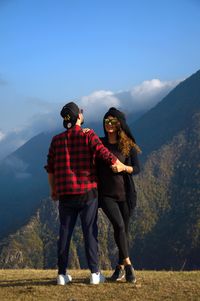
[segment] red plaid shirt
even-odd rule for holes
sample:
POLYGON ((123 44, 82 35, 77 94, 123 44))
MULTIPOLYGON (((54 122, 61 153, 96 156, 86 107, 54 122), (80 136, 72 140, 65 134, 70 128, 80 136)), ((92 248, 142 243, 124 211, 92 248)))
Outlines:
POLYGON ((104 147, 98 136, 91 130, 85 134, 79 125, 75 125, 74 127, 53 137, 49 150, 47 164, 45 167, 48 173, 53 173, 54 175, 56 190, 58 196, 63 195, 83 194, 92 189, 97 187, 96 169, 95 168, 94 161, 96 157, 102 158, 109 166, 115 163, 117 159, 114 155, 110 153, 106 147, 104 147))

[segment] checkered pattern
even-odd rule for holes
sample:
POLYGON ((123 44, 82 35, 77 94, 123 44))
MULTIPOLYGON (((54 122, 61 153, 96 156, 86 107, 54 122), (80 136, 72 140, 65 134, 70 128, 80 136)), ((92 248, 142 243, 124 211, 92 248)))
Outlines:
POLYGON ((75 194, 84 194, 93 188, 97 188, 97 181, 94 163, 96 157, 102 158, 109 166, 115 163, 117 158, 109 152, 107 148, 104 147, 98 136, 91 129, 88 133, 84 133, 80 126, 76 125, 74 127, 58 135, 53 137, 49 150, 47 164, 45 167, 48 173, 54 173, 56 190, 58 195, 75 194))

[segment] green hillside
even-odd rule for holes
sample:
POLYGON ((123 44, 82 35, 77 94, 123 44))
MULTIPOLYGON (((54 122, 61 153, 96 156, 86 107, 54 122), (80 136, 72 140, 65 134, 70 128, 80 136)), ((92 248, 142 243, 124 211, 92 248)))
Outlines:
MULTIPOLYGON (((29 222, 15 233, 0 241, 0 268, 56 268, 56 264, 57 260, 56 256, 57 250, 58 228, 59 228, 57 203, 56 203, 49 199, 46 199, 41 202, 40 207, 32 217, 29 222)), ((114 259, 116 253, 111 245, 114 245, 112 235, 108 229, 108 221, 100 210, 99 215, 99 231, 100 253, 100 264, 103 269, 107 269, 111 268, 111 263, 114 259)), ((85 251, 80 222, 78 220, 78 224, 74 232, 70 250, 69 267, 74 268, 87 268, 85 255, 85 251)))
POLYGON ((140 267, 152 269, 154 268, 181 269, 200 269, 200 263, 200 181, 200 154, 199 150, 200 144, 200 113, 196 113, 188 127, 172 139, 169 143, 164 145, 158 150, 151 153, 144 165, 143 171, 138 178, 138 202, 137 215, 133 229, 133 234, 135 238, 133 244, 132 254, 135 258, 136 264, 140 267))

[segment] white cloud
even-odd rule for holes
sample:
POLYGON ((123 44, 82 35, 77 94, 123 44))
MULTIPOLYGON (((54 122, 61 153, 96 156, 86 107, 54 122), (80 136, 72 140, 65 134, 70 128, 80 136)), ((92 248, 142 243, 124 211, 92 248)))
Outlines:
POLYGON ((153 79, 151 80, 142 82, 140 85, 134 87, 129 91, 121 91, 117 93, 111 91, 99 90, 101 91, 96 91, 91 94, 87 96, 82 97, 80 102, 80 106, 84 108, 86 117, 93 121, 97 119, 97 115, 101 119, 102 114, 105 113, 108 108, 113 106, 118 108, 122 110, 127 113, 131 113, 132 112, 137 113, 141 111, 146 111, 151 108, 155 105, 173 89, 180 81, 163 81, 163 82, 158 79, 153 79))
POLYGON ((6 136, 1 130, 0 132, 0 141, 2 141, 5 137, 6 136))
POLYGON ((2 140, 1 137, 1 131, 0 134, 0 160, 4 159, 5 157, 14 151, 25 143, 30 139, 36 135, 42 132, 45 132, 52 131, 57 128, 62 126, 61 120, 57 117, 59 116, 57 110, 55 110, 55 111, 48 114, 39 114, 32 117, 29 121, 29 123, 23 125, 22 127, 13 129, 13 130, 6 133, 7 134, 2 133, 2 140))
POLYGON ((105 110, 112 106, 119 107, 120 103, 120 100, 116 97, 114 93, 110 91, 100 90, 101 91, 96 91, 87 96, 83 96, 80 101, 79 106, 84 109, 84 116, 91 121, 97 120, 97 118, 100 120, 100 116, 105 112, 105 110))
POLYGON ((27 140, 31 138, 25 130, 19 130, 15 129, 5 134, 4 133, 3 139, 0 139, 0 160, 1 160, 25 143, 27 140))
POLYGON ((137 86, 132 88, 130 92, 131 94, 132 99, 132 103, 134 106, 134 110, 138 110, 149 109, 152 107, 164 98, 180 81, 161 81, 158 79, 153 79, 151 80, 142 82, 141 84, 137 86))
MULTIPOLYGON (((114 106, 128 114, 131 113, 137 114, 139 112, 143 112, 148 110, 154 106, 166 96, 180 81, 161 81, 158 79, 154 79, 142 82, 140 85, 134 87, 128 91, 122 91, 115 93, 111 91, 107 91, 103 90, 95 91, 89 95, 82 97, 78 103, 79 107, 84 109, 85 120, 98 122, 102 120, 104 114, 108 109, 110 107, 114 106)), ((51 131, 62 127, 62 120, 60 117, 60 112, 61 108, 65 103, 50 104, 39 99, 31 99, 30 97, 29 101, 41 106, 42 114, 36 114, 25 124, 20 128, 14 130, 7 133, 0 132, 0 160, 4 158, 22 145, 32 137, 42 132, 51 131)))

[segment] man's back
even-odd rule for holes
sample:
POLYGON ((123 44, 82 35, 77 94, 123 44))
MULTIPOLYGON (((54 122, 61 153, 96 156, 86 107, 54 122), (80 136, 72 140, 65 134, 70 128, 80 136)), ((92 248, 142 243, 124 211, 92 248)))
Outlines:
POLYGON ((100 156, 106 160, 111 164, 113 158, 104 148, 102 144, 97 135, 92 131, 87 132, 89 133, 84 133, 80 126, 76 125, 74 127, 53 137, 51 145, 49 150, 48 161, 48 165, 47 167, 48 171, 54 173, 56 189, 58 195, 79 194, 83 194, 87 192, 92 189, 97 187, 97 182, 94 161, 95 156, 100 156))

